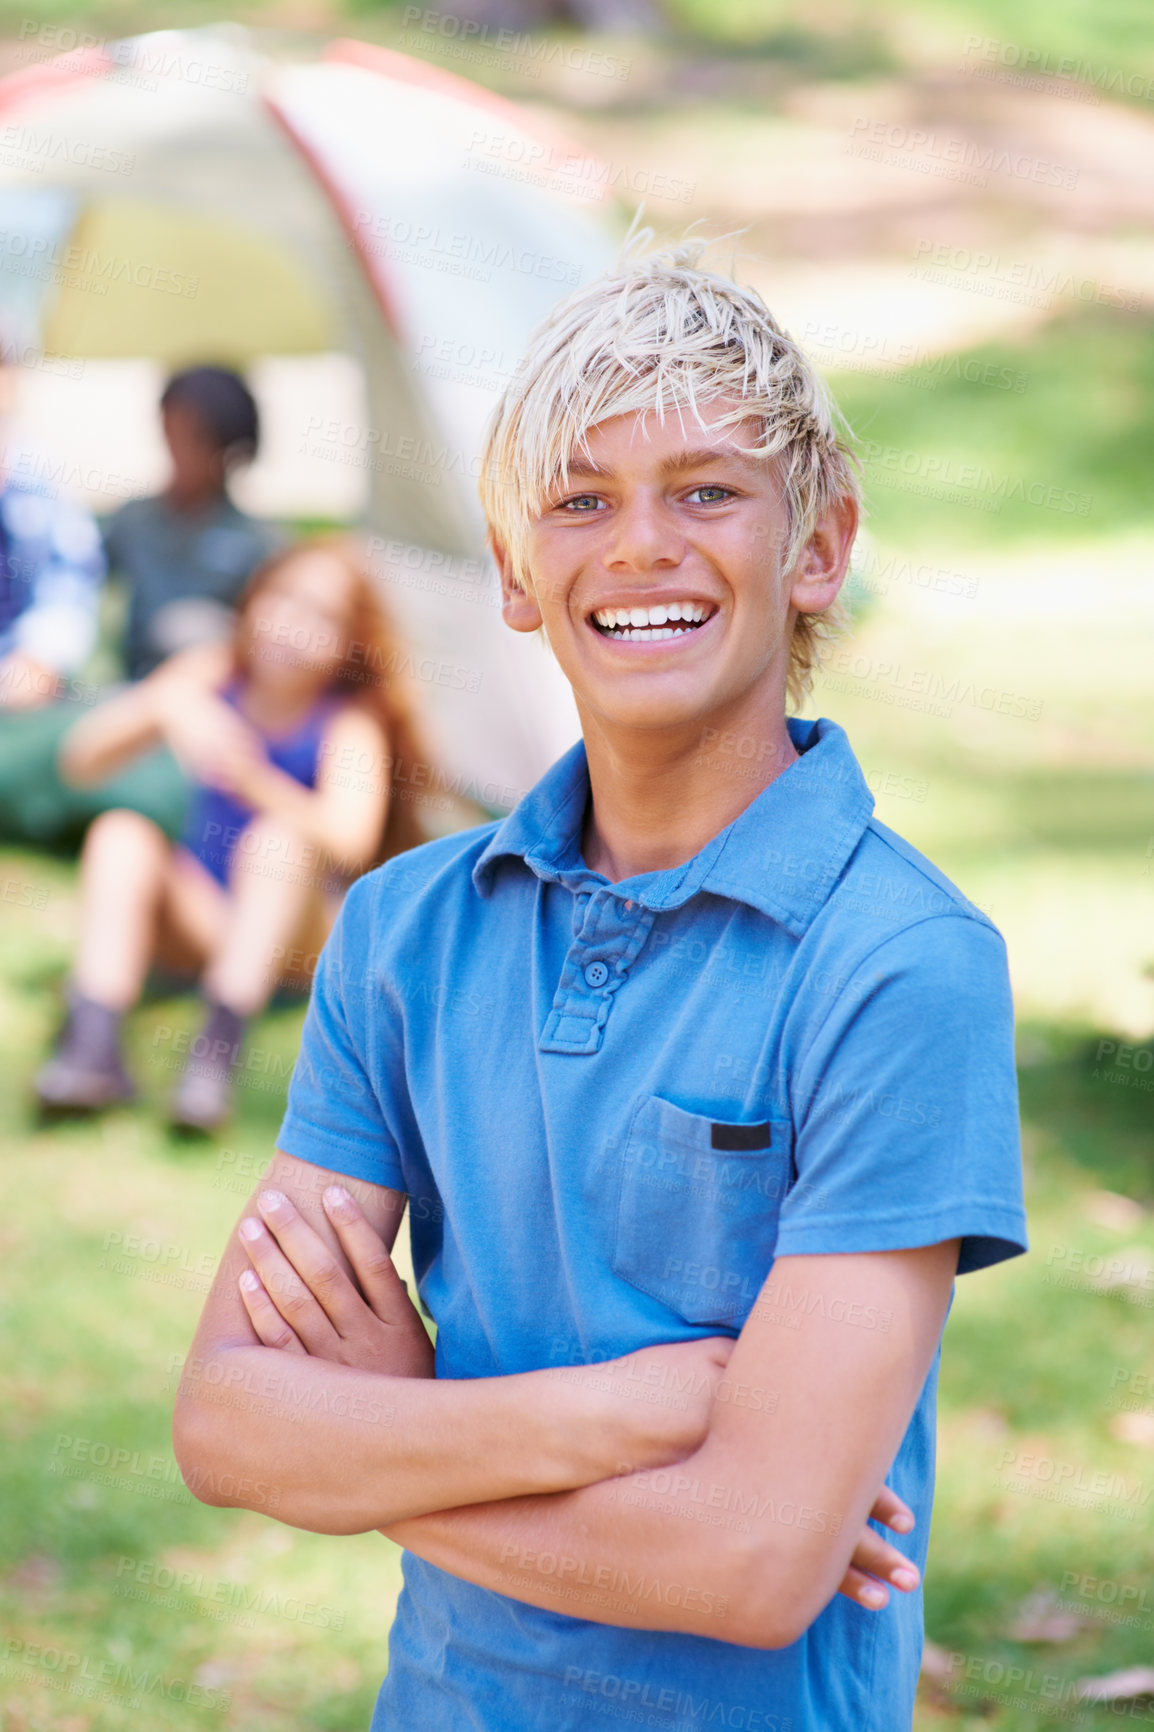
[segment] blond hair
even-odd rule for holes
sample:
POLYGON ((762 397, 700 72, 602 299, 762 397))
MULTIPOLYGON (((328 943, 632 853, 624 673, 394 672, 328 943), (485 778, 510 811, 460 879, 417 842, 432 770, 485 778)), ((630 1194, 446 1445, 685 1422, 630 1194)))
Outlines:
MULTIPOLYGON (((619 415, 689 409, 704 424, 703 406, 722 397, 741 398, 741 405, 708 423, 719 431, 756 418, 762 427, 756 445, 735 447, 749 455, 780 460, 788 527, 781 569, 790 570, 824 511, 847 495, 860 505, 860 485, 844 422, 819 375, 794 341, 781 329, 756 292, 700 265, 707 243, 697 238, 647 252, 651 231, 631 232, 615 268, 561 300, 531 335, 527 351, 492 415, 482 452, 480 493, 487 521, 509 555, 514 578, 523 588, 532 589, 527 554, 531 525, 553 487, 568 484, 568 465, 594 425, 619 415)), ((789 691, 799 703, 808 688, 821 640, 841 622, 835 607, 818 614, 798 613, 790 646, 789 691)))

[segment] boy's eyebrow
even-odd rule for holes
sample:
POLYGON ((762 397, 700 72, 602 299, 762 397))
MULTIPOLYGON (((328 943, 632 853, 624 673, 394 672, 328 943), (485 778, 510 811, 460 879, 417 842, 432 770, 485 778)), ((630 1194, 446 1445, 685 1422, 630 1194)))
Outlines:
POLYGON ((699 469, 711 462, 739 462, 750 468, 760 459, 745 456, 745 452, 733 449, 733 445, 700 445, 697 450, 674 450, 669 457, 665 457, 660 468, 660 475, 676 475, 678 469, 699 469))
MULTIPOLYGON (((607 476, 613 472, 609 469, 599 466, 590 460, 578 458, 570 462, 567 467, 567 474, 571 477, 575 475, 590 477, 607 476)), ((556 479, 560 481, 560 470, 556 479)))
POLYGON ((764 467, 764 460, 752 457, 729 446, 716 448, 704 447, 673 454, 663 460, 659 468, 659 474, 666 476, 682 469, 698 467, 722 461, 738 463, 746 467, 764 467))
MULTIPOLYGON (((736 462, 746 467, 763 467, 764 460, 736 450, 731 447, 704 447, 672 454, 664 459, 659 466, 658 475, 663 478, 687 468, 701 467, 721 461, 736 462)), ((612 468, 599 465, 589 459, 577 457, 568 466, 568 475, 583 477, 601 477, 612 476, 612 468)))

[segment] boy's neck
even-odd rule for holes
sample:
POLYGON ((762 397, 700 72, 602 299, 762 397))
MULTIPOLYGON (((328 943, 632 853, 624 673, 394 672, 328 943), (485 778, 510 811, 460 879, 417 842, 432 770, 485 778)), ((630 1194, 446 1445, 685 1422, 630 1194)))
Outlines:
POLYGON ((592 798, 585 818, 582 853, 587 866, 613 882, 685 864, 745 809, 800 756, 790 739, 783 714, 768 720, 756 732, 694 727, 676 740, 663 732, 653 736, 608 734, 583 717, 592 798))
POLYGON ((179 514, 192 516, 216 509, 228 502, 223 485, 208 484, 186 488, 171 482, 163 495, 171 509, 179 514))

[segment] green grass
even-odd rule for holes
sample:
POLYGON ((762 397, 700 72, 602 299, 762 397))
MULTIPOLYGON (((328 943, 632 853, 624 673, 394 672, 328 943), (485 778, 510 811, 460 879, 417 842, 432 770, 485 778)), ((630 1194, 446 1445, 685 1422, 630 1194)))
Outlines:
MULTIPOLYGON (((947 1330, 940 1401, 939 1478, 926 1597, 927 1631, 947 1651, 1055 1677, 1060 1700, 1075 1679, 1148 1662, 1154 1604, 1135 1629, 1092 1618, 1102 1602, 1063 1583, 1075 1575, 1141 1590, 1147 1585, 1152 1454, 1112 1434, 1120 1379, 1150 1373, 1152 1285, 1102 1293, 1070 1265, 1077 1256, 1135 1264, 1138 1247, 1145 1247, 1154 1268, 1154 1230, 1150 1216, 1122 1233, 1086 1218, 1088 1198, 1098 1185, 1128 1182, 1150 1202, 1154 1189, 1149 1136, 1150 1096, 1145 1099, 1145 1132, 1123 1091, 1105 1092, 1094 1084, 1081 1046, 1059 1038, 1060 1057, 1023 1073, 1023 1121, 1031 1159, 1030 1212, 1033 1256, 962 1281, 947 1330), (1044 1594, 1087 1615, 1086 1628, 1062 1644, 1015 1642, 1011 1634, 1021 1605, 1032 1594, 1044 1594), (1102 1507, 1073 1508, 1047 1499, 1061 1471, 1092 1488, 1095 1473, 1116 1476, 1125 1490, 1102 1507), (1014 1465, 1026 1454, 1039 1466, 1023 1476, 1014 1465)), ((982 1724, 1010 1732, 1045 1724, 1042 1710, 1008 1706, 1010 1690, 987 1671, 982 1724)), ((1083 1710, 1088 1727, 1108 1724, 1108 1712, 1083 1710)), ((940 1724, 927 1703, 923 1728, 940 1724)))
POLYGON ((830 385, 860 444, 872 524, 886 539, 933 539, 940 545, 965 549, 1101 537, 1148 522, 1148 480, 1154 455, 1154 321, 1136 314, 1090 310, 1051 320, 1026 339, 985 345, 892 378, 847 371, 828 373, 830 385), (1002 388, 975 381, 1024 377, 1025 389, 1002 388), (921 491, 927 484, 945 489, 945 494, 921 491), (912 388, 910 380, 923 380, 933 388, 912 388))
POLYGON ((0 885, 28 886, 36 908, 0 901, 0 1033, 9 1085, 0 1107, 3 1141, 2 1259, 5 1445, 0 1473, 0 1622, 8 1640, 27 1644, 0 1669, 0 1724, 10 1728, 218 1727, 359 1729, 366 1726, 385 1663, 387 1629, 399 1584, 398 1553, 379 1535, 338 1541, 301 1533, 258 1515, 212 1510, 195 1502, 179 1482, 169 1436, 172 1391, 220 1248, 252 1185, 236 1178, 238 1153, 262 1162, 275 1136, 285 1090, 276 1073, 296 1052, 300 1010, 267 1015, 252 1040, 269 1053, 268 1089, 243 1088, 236 1121, 222 1145, 178 1142, 164 1131, 161 1108, 174 1074, 154 1061, 168 1053, 173 1029, 193 1026, 194 1006, 187 1001, 149 1003, 133 1019, 132 1060, 144 1101, 99 1123, 36 1128, 27 1087, 56 1017, 56 986, 67 957, 75 874, 67 863, 5 849, 0 885), (56 1649, 81 1656, 63 1675, 82 1680, 83 1695, 64 1691, 56 1649))

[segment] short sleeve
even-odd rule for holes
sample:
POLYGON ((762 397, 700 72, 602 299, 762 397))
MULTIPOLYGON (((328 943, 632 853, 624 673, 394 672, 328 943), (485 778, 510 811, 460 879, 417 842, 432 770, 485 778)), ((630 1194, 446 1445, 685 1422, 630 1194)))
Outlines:
POLYGON ((1013 1010, 1003 941, 994 928, 965 915, 930 917, 885 940, 852 973, 791 1074, 796 1177, 782 1204, 777 1255, 906 1249, 960 1237, 959 1274, 1020 1254, 1027 1248, 1013 1036, 1013 1010))
POLYGON ((290 1081, 287 1107, 277 1146, 297 1158, 374 1184, 407 1191, 400 1154, 399 1103, 392 1097, 402 1072, 400 1030, 386 994, 375 990, 372 969, 372 919, 373 875, 352 885, 318 961, 298 1058, 290 1081))

